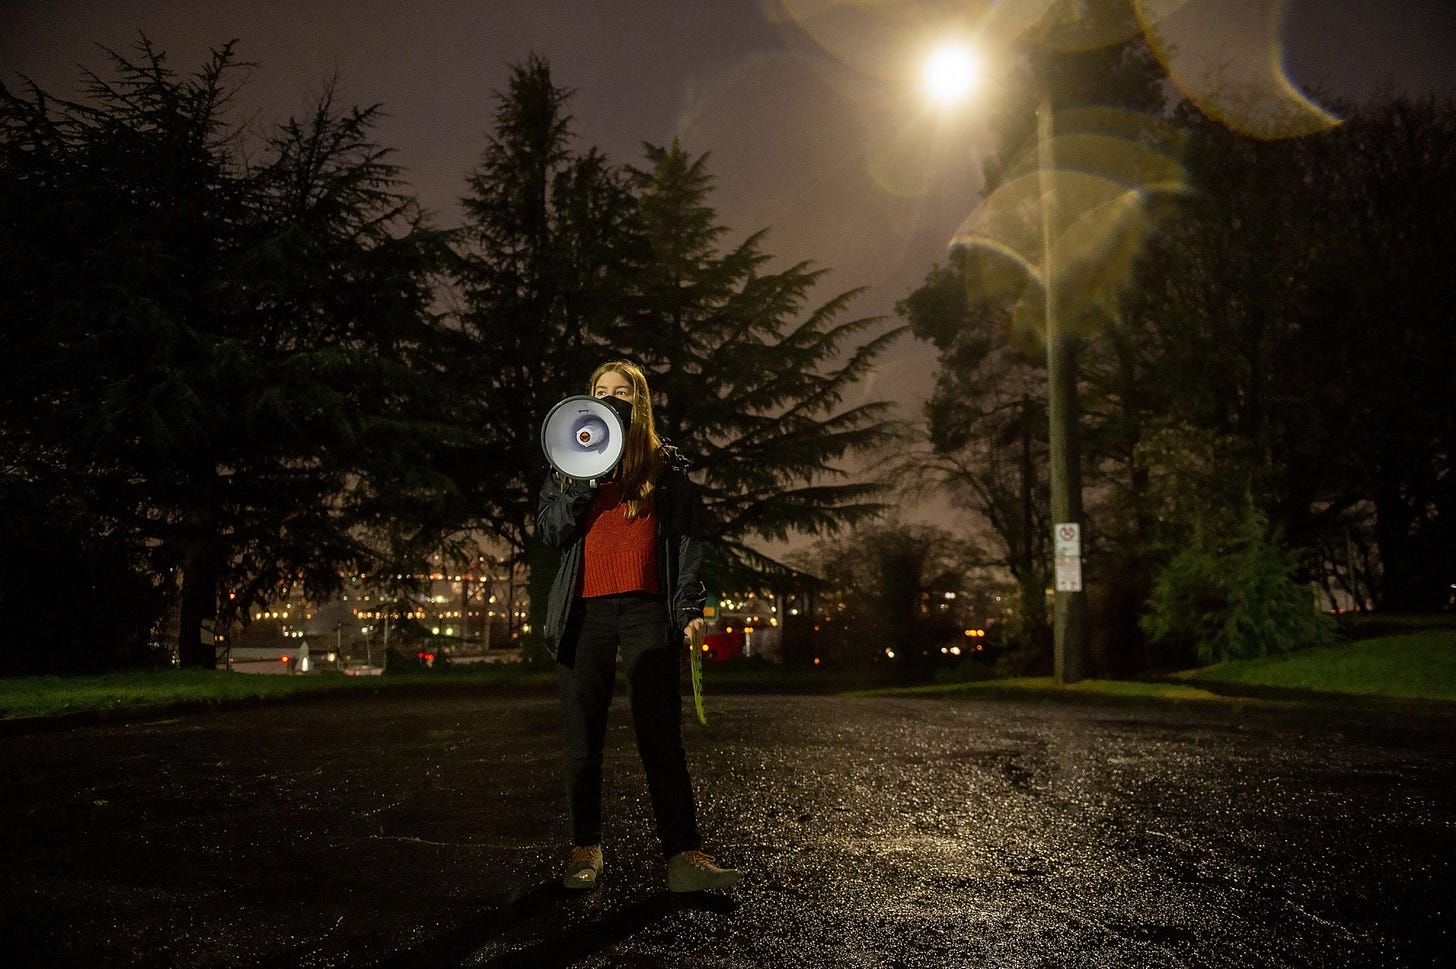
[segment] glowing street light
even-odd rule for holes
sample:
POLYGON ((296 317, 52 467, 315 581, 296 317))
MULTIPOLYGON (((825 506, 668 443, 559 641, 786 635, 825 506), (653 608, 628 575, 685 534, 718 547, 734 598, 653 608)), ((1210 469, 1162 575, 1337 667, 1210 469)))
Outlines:
MULTIPOLYGON (((1050 510, 1054 529, 1080 535, 1082 504, 1074 344, 1063 322, 1054 240, 1058 202, 1052 98, 1044 77, 1040 83, 1036 119, 1037 171, 1042 248, 1040 266, 1048 376, 1050 510)), ((1076 550, 1074 576, 1063 583, 1060 564, 1053 612, 1054 676, 1059 682, 1074 683, 1083 678, 1086 638, 1086 601, 1082 585, 1080 547, 1076 550)), ((925 64, 923 77, 930 95, 944 105, 963 98, 976 83, 976 60, 969 48, 952 44, 937 50, 925 64)))
POLYGON ((927 92, 934 101, 943 104, 950 104, 960 101, 974 89, 979 78, 979 61, 969 47, 958 44, 947 44, 934 51, 924 64, 923 81, 927 92))

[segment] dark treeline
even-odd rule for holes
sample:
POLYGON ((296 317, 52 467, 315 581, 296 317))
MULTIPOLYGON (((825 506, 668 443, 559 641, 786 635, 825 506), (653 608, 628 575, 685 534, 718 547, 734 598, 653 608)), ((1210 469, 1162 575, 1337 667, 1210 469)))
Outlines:
POLYGON ((228 627, 298 585, 315 600, 337 593, 348 575, 411 576, 432 553, 462 554, 483 534, 512 567, 525 564, 543 461, 536 438, 540 418, 608 356, 638 359, 654 374, 665 432, 699 463, 720 581, 767 581, 785 568, 750 551, 751 538, 827 529, 877 512, 876 487, 843 476, 836 463, 885 439, 885 403, 846 407, 844 396, 897 331, 848 313, 852 291, 815 306, 808 297, 823 271, 803 262, 772 272, 762 232, 729 247, 711 205, 707 161, 677 146, 645 146, 640 168, 619 166, 573 140, 568 99, 539 59, 514 68, 476 170, 463 174, 465 225, 442 230, 423 212, 372 131, 380 109, 340 106, 326 90, 311 113, 256 134, 232 112, 238 63, 229 44, 192 76, 178 76, 145 39, 132 55, 111 54, 108 74, 93 73, 77 102, 0 87, 0 272, 6 352, 0 356, 0 557, 1 667, 8 671, 81 670, 154 660, 169 624, 183 665, 211 666, 213 619, 228 627))
MULTIPOLYGON (((948 493, 982 520, 983 540, 879 519, 797 561, 861 623, 928 646, 957 632, 922 606, 974 573, 1018 602, 996 632, 1013 669, 1044 667, 1049 656, 1045 590, 1051 581, 1045 373, 1036 290, 985 252, 963 247, 898 306, 916 336, 936 345, 941 362, 920 448, 893 450, 885 403, 846 406, 846 393, 901 331, 849 312, 857 292, 811 301, 824 270, 804 262, 773 272, 762 231, 733 244, 712 207, 709 160, 677 145, 645 145, 635 164, 619 165, 573 138, 570 99, 536 58, 512 69, 475 169, 462 175, 462 226, 436 226, 371 133, 380 109, 340 106, 326 90, 308 116, 245 129, 231 107, 238 65, 229 46, 183 78, 144 40, 71 102, 0 87, 0 273, 6 353, 0 356, 0 629, 0 666, 9 671, 99 668, 156 659, 164 630, 185 665, 210 665, 212 620, 227 628, 296 587, 321 600, 356 573, 406 585, 436 553, 470 561, 483 535, 504 565, 550 575, 529 535, 542 465, 538 420, 607 356, 637 359, 652 372, 663 431, 698 462, 718 583, 783 591, 806 583, 753 550, 755 540, 853 527, 885 509, 879 485, 842 475, 843 459, 875 454, 910 486, 948 493)), ((1291 648, 1324 636, 1315 606, 1427 612, 1449 608, 1456 571, 1452 291, 1456 105, 1395 99, 1355 110, 1333 131, 1282 141, 1256 141, 1165 100, 1161 77, 1146 49, 1134 44, 1032 63, 1056 96, 1060 163, 1080 176, 1100 169, 1130 186, 1112 246, 1071 266, 1067 313, 1077 331, 1094 669, 1119 672, 1291 648)), ((1004 149, 987 160, 986 201, 1025 215, 1035 160, 1031 104, 1008 103, 998 125, 1004 149)), ((887 640, 863 631, 844 642, 873 659, 887 640)))
MULTIPOLYGON (((1041 62, 1058 108, 1058 147, 1064 165, 1081 173, 1110 170, 1134 189, 1154 171, 1163 186, 1138 190, 1138 220, 1116 226, 1114 250, 1070 265, 1078 361, 1094 669, 1118 672, 1279 651, 1319 640, 1326 630, 1314 608, 1429 612, 1450 609, 1456 573, 1456 396, 1450 391, 1456 360, 1456 280, 1456 102, 1395 98, 1349 111, 1343 124, 1320 134, 1268 141, 1246 137, 1182 104, 1165 110, 1158 66, 1140 43, 1041 62), (1086 150, 1086 118, 1117 119, 1117 138, 1136 132, 1115 159, 1086 150)), ((1046 385, 1037 289, 1007 292, 1007 266, 992 253, 965 249, 898 306, 919 337, 936 344, 941 362, 918 475, 957 494, 986 521, 995 540, 990 556, 1014 576, 1022 602, 1015 619, 1025 668, 1049 663, 1042 590, 1051 583, 1046 467, 1046 385)), ((988 162, 987 206, 1027 164, 1030 105, 1015 105, 1000 124, 1007 148, 988 162)))

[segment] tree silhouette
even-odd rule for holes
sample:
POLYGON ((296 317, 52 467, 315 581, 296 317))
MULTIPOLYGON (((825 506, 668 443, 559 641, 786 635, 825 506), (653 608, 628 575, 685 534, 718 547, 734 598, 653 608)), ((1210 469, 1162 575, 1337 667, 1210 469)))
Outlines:
POLYGON ((378 108, 339 108, 326 91, 310 116, 278 125, 259 146, 231 121, 233 44, 217 49, 196 76, 181 78, 166 66, 165 56, 142 37, 132 58, 108 51, 114 79, 91 73, 83 102, 56 101, 34 87, 27 97, 0 90, 0 281, 7 290, 6 337, 17 350, 3 362, 5 433, 16 446, 13 476, 32 488, 83 502, 86 528, 123 544, 180 606, 178 657, 185 666, 212 665, 211 620, 239 616, 300 580, 316 595, 336 589, 344 572, 367 563, 361 529, 389 514, 412 488, 438 488, 427 458, 451 436, 430 379, 438 320, 429 312, 432 278, 449 250, 400 185, 399 171, 369 136, 378 108))
POLYGON ((803 261, 776 272, 767 270, 766 230, 755 232, 734 247, 719 248, 727 230, 708 201, 712 183, 705 156, 692 157, 676 143, 669 147, 646 146, 647 167, 632 170, 646 255, 631 281, 629 313, 613 335, 613 343, 651 369, 666 431, 695 461, 722 581, 752 586, 770 583, 788 570, 752 549, 753 539, 824 533, 879 512, 882 483, 850 475, 846 461, 884 444, 895 433, 885 401, 851 402, 856 382, 868 373, 882 352, 905 328, 883 327, 876 317, 845 317, 858 291, 847 291, 814 306, 809 295, 826 271, 803 261))

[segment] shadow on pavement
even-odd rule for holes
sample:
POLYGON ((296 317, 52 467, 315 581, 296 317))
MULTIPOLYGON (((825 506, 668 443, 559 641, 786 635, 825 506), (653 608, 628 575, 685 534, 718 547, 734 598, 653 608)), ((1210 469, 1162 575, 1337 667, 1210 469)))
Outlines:
MULTIPOLYGON (((707 893, 677 894, 659 891, 583 925, 553 934, 549 932, 530 945, 472 964, 493 969, 566 965, 585 958, 629 938, 678 911, 691 909, 727 915, 735 912, 739 904, 729 897, 707 893)), ((566 890, 555 879, 538 884, 509 900, 504 907, 483 913, 481 917, 373 964, 374 969, 412 969, 461 965, 513 926, 529 921, 552 905, 578 905, 584 898, 566 890)))

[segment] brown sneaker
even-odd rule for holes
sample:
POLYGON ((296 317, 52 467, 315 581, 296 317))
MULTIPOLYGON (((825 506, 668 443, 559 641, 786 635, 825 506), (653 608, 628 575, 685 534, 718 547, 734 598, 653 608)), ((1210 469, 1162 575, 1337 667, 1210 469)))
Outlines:
POLYGON ((742 871, 715 866, 713 857, 701 851, 693 850, 675 854, 668 859, 668 887, 670 892, 680 893, 729 888, 742 878, 742 871))
POLYGON ((603 857, 600 845, 575 846, 562 879, 563 886, 570 890, 582 891, 594 888, 603 869, 603 857))

